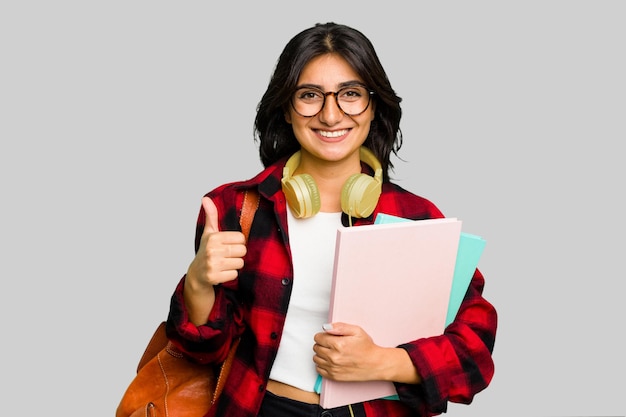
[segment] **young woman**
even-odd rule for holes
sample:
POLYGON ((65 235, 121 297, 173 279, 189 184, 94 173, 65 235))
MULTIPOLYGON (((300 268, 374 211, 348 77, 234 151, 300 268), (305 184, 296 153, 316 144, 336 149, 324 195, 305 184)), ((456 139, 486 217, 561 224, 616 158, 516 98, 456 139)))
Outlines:
MULTIPOLYGON (((336 228, 371 224, 379 212, 418 220, 444 216, 433 203, 390 182, 390 154, 399 150, 402 143, 400 98, 395 94, 371 42, 359 31, 343 25, 329 23, 315 25, 292 38, 283 50, 270 83, 258 107, 255 125, 264 170, 252 179, 219 186, 204 197, 197 224, 196 255, 173 295, 167 325, 168 336, 192 359, 204 363, 221 363, 235 339, 241 339, 223 394, 207 415, 232 417, 363 416, 374 417, 435 415, 446 411, 448 401, 467 403, 490 383, 494 370, 492 358, 497 322, 495 308, 481 296, 485 279, 477 269, 455 320, 440 336, 410 340, 394 348, 377 346, 363 329, 351 323, 327 323, 336 228), (328 410, 322 408, 314 388, 318 376, 340 381, 388 380, 394 382, 399 399, 379 399, 328 410), (247 243, 240 231, 239 218, 245 191, 255 191, 261 196, 247 243)), ((396 320, 419 320, 419 317, 400 317, 396 320)), ((384 292, 385 278, 378 283, 384 292)))

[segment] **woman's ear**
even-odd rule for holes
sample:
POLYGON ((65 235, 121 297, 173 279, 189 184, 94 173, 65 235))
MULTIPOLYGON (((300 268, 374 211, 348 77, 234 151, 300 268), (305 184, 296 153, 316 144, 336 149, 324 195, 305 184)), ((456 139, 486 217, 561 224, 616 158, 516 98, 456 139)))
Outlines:
POLYGON ((289 124, 291 124, 291 115, 289 111, 287 110, 284 111, 284 115, 285 121, 289 124))

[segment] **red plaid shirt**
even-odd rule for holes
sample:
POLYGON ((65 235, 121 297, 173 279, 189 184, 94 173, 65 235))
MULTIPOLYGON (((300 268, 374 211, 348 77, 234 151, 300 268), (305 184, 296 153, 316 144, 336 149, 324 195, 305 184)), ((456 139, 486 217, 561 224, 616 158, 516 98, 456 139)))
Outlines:
MULTIPOLYGON (((220 230, 240 230, 239 219, 244 190, 257 188, 261 198, 250 232, 244 266, 236 280, 216 287, 216 301, 206 325, 196 326, 189 322, 183 299, 183 276, 172 297, 167 326, 168 335, 190 358, 203 363, 218 363, 224 360, 233 339, 241 336, 241 342, 221 397, 206 416, 256 417, 264 395, 267 381, 280 341, 293 281, 293 271, 290 253, 285 196, 280 188, 284 159, 247 181, 225 184, 208 193, 216 205, 220 216, 220 230)), ((408 352, 422 380, 420 384, 395 384, 400 400, 378 400, 366 402, 364 406, 368 417, 411 417, 436 415, 446 411, 448 401, 470 404, 475 394, 488 387, 494 372, 492 357, 497 323, 495 308, 482 297, 484 278, 477 270, 454 322, 447 327, 443 335, 411 341, 400 346, 408 352)), ((375 211, 368 219, 353 219, 353 225, 371 224, 378 211, 415 220, 443 217, 439 209, 429 201, 413 194, 392 183, 385 183, 375 211)), ((204 213, 201 208, 198 218, 195 244, 197 249, 205 221, 204 213)), ((347 215, 342 219, 347 226, 347 215)))

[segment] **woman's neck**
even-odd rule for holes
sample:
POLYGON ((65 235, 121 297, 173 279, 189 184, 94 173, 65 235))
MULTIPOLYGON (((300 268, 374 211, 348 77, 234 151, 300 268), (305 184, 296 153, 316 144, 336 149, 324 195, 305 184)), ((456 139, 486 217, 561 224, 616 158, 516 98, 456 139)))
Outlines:
POLYGON ((355 162, 349 161, 345 161, 341 163, 311 164, 301 163, 296 172, 299 174, 305 173, 312 176, 316 184, 319 191, 321 203, 320 211, 325 212, 341 212, 341 195, 342 189, 345 183, 350 176, 361 171, 360 159, 355 162))

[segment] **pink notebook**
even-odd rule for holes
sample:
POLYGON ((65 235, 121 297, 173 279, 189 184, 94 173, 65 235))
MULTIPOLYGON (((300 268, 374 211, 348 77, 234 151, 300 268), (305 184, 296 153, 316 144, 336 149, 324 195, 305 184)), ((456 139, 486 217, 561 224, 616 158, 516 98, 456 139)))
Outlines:
MULTIPOLYGON (((329 318, 329 322, 344 322, 359 325, 371 336, 376 344, 390 347, 421 338, 442 334, 444 330, 461 229, 461 221, 454 218, 446 218, 397 223, 370 225, 338 229, 329 318)), ((322 407, 329 408, 397 395, 393 383, 382 381, 354 382, 338 382, 322 378, 320 403, 322 407)))

